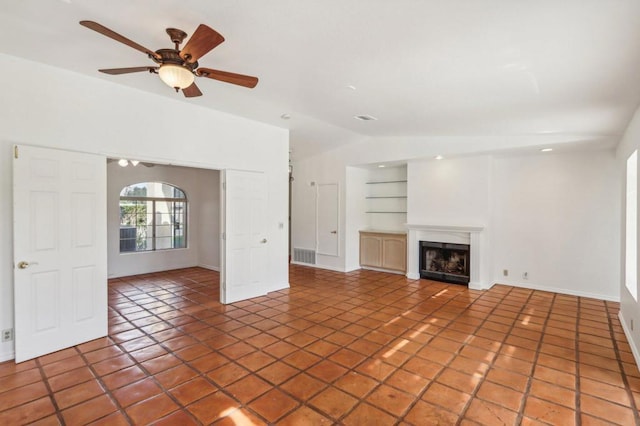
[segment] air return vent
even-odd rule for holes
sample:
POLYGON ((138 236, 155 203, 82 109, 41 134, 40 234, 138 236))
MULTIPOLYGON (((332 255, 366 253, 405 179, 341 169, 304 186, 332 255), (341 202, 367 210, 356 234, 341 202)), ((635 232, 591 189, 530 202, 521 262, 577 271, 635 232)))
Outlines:
POLYGON ((293 259, 294 262, 298 262, 303 263, 314 265, 316 264, 316 254, 315 250, 306 249, 298 248, 294 248, 293 259))

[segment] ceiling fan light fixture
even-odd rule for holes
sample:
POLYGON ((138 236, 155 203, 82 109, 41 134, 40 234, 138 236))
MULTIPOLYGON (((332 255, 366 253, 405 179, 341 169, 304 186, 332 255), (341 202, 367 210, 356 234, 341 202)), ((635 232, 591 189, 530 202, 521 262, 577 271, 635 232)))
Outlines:
POLYGON ((175 64, 164 64, 159 67, 158 73, 161 80, 170 87, 177 89, 184 89, 192 85, 195 77, 192 71, 183 66, 175 64))

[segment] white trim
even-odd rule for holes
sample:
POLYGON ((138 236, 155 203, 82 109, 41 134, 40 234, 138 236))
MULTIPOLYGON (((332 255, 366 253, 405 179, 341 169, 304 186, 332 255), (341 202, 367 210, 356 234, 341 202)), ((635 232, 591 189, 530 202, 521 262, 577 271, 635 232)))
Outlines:
POLYGON ((470 226, 452 225, 432 225, 410 224, 406 224, 405 227, 410 230, 429 230, 445 232, 445 231, 456 232, 479 232, 484 231, 485 227, 481 225, 470 226))
POLYGON ((527 289, 543 291, 560 294, 564 294, 568 295, 615 302, 620 302, 620 298, 612 297, 609 295, 594 293, 573 290, 569 289, 532 284, 524 284, 517 282, 498 282, 493 285, 503 285, 527 289))
POLYGON ((292 261, 289 263, 297 265, 310 267, 318 269, 322 269, 334 271, 339 272, 351 272, 349 271, 345 271, 344 268, 335 267, 324 265, 303 263, 301 262, 292 261))
POLYGON ((10 350, 8 351, 0 352, 0 362, 3 362, 13 360, 15 359, 15 352, 14 350, 10 350))
POLYGON ((219 272, 220 271, 220 267, 211 265, 202 264, 198 264, 197 267, 199 267, 210 270, 217 271, 219 272))
POLYGON ((622 326, 623 330, 633 354, 637 366, 640 368, 640 349, 635 345, 635 341, 633 340, 631 331, 628 329, 627 324, 623 316, 623 312, 624 311, 620 310, 618 316, 620 322, 622 326))

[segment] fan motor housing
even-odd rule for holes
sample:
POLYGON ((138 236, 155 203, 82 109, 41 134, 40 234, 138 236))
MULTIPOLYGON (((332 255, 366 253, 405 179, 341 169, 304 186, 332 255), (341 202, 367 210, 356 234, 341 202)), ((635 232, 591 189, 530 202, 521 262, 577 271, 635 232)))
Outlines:
POLYGON ((160 49, 155 52, 162 58, 158 59, 151 57, 156 63, 161 64, 172 64, 179 65, 187 67, 192 70, 196 69, 198 66, 198 62, 191 63, 184 61, 180 55, 178 50, 172 49, 160 49))

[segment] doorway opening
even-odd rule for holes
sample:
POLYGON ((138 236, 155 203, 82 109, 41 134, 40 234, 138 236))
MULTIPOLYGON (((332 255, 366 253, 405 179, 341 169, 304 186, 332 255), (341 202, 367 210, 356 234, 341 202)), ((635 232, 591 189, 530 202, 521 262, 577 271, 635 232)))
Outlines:
MULTIPOLYGON (((220 209, 222 204, 220 189, 220 171, 216 170, 150 163, 134 163, 130 161, 123 166, 119 161, 107 160, 107 217, 108 255, 107 270, 109 279, 136 276, 199 266, 204 271, 209 270, 218 285, 221 264, 220 241, 220 209), (123 250, 123 241, 128 242, 126 236, 135 233, 130 245, 134 245, 135 249, 123 250)), ((215 297, 215 302, 220 300, 219 291, 215 297)))

